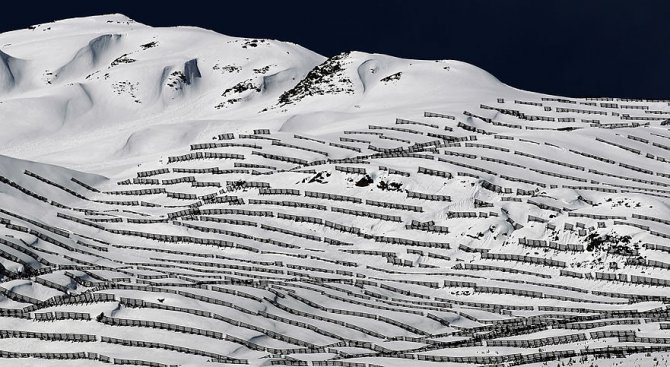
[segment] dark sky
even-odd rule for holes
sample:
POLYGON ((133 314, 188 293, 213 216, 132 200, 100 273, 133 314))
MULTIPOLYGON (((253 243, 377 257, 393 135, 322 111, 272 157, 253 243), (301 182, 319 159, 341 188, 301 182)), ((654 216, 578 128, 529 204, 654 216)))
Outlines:
POLYGON ((65 18, 118 12, 151 26, 194 25, 232 36, 276 39, 294 42, 326 56, 350 50, 383 53, 406 58, 463 60, 485 69, 507 84, 523 89, 574 97, 605 96, 635 98, 670 99, 670 0, 519 0, 347 1, 212 1, 148 2, 136 1, 55 1, 43 4, 28 1, 14 2, 11 9, 4 5, 0 18, 0 32, 65 18))

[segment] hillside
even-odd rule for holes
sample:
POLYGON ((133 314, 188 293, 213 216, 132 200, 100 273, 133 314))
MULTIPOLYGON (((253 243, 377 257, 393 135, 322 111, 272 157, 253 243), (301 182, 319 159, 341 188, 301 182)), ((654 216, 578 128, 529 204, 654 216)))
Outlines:
POLYGON ((0 34, 0 350, 0 357, 13 365, 82 366, 125 364, 154 366, 249 365, 343 366, 486 365, 617 365, 639 365, 667 364, 669 354, 670 252, 670 101, 552 96, 514 89, 475 66, 452 60, 410 60, 356 51, 325 57, 297 45, 281 41, 230 37, 194 27, 152 28, 118 14, 65 20, 0 34))

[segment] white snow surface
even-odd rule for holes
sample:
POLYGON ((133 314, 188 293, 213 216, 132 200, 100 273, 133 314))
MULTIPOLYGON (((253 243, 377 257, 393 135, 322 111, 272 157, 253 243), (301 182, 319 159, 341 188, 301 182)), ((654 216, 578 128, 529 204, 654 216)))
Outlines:
POLYGON ((89 366, 113 363, 155 366, 246 365, 367 366, 464 365, 539 365, 557 363, 617 365, 627 355, 625 366, 667 362, 669 350, 670 254, 670 101, 611 98, 570 98, 523 91, 504 84, 482 69, 456 60, 410 60, 356 51, 327 58, 290 42, 230 37, 195 27, 154 28, 115 14, 62 20, 0 35, 0 364, 89 366))

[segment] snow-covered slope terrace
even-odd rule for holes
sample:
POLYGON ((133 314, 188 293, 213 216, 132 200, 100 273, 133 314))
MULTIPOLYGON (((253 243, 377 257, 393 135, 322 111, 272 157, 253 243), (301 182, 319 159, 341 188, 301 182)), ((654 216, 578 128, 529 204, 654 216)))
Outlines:
POLYGON ((524 365, 557 360, 588 364, 594 359, 627 356, 630 365, 648 365, 670 353, 670 259, 670 141, 668 101, 557 97, 522 91, 504 85, 479 68, 456 61, 419 61, 355 52, 325 58, 298 46, 276 41, 237 39, 194 28, 153 29, 117 15, 60 21, 0 35, 0 271, 0 360, 19 365, 276 365, 323 366, 524 365))

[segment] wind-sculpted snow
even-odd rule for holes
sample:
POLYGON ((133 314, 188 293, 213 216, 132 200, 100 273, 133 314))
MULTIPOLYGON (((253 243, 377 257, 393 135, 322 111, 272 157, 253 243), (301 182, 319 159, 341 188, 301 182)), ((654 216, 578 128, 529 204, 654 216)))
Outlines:
POLYGON ((114 46, 119 43, 122 37, 120 34, 104 34, 93 39, 85 46, 78 50, 71 60, 57 71, 54 76, 57 79, 67 79, 72 77, 85 75, 93 71, 102 62, 105 57, 109 59, 109 56, 114 46))
POLYGON ((0 92, 5 93, 10 91, 17 83, 18 72, 17 68, 19 61, 4 52, 0 51, 0 92))
POLYGON ((354 52, 327 59, 296 46, 275 41, 232 38, 193 28, 156 29, 114 15, 63 21, 0 35, 0 42, 32 71, 19 89, 0 94, 3 129, 0 168, 0 364, 83 366, 121 364, 154 366, 247 365, 313 366, 524 365, 653 365, 666 363, 670 349, 670 259, 670 173, 669 101, 555 97, 512 89, 476 67, 455 61, 418 61, 354 52), (27 46, 49 33, 72 53, 116 52, 76 68, 91 75, 69 74, 72 86, 34 74, 42 62, 27 46), (88 42, 105 34, 123 34, 113 45, 88 42), (60 124, 40 125, 40 119, 57 110, 60 124), (30 124, 18 126, 20 107, 35 106, 23 112, 30 124), (64 119, 56 101, 64 100, 70 112, 64 119))

